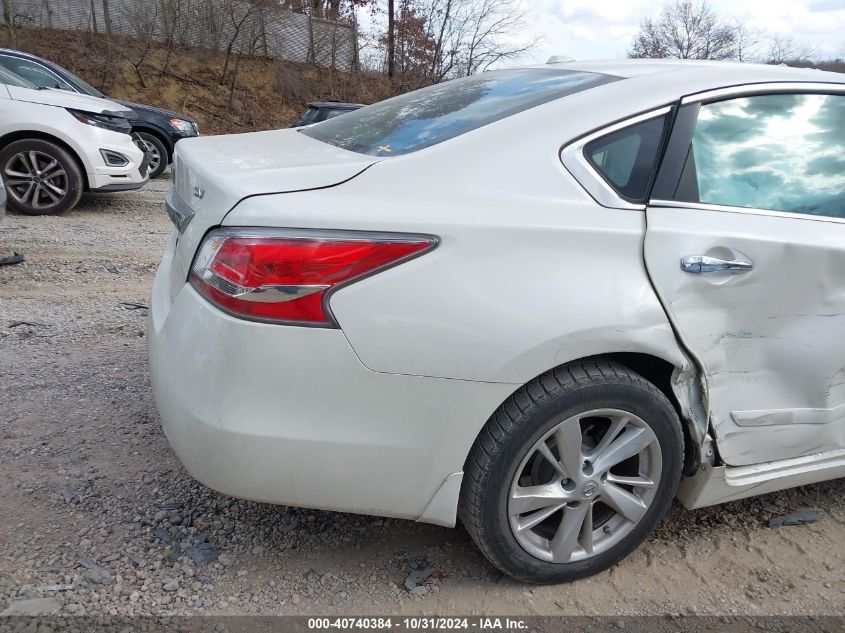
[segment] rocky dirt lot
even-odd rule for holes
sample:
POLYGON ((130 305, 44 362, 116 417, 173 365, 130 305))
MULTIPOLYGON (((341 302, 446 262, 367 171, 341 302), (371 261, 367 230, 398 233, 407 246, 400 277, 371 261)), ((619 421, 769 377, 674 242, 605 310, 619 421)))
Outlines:
POLYGON ((257 504, 225 497, 193 481, 173 455, 161 430, 149 387, 144 334, 147 298, 157 263, 171 228, 161 203, 168 181, 156 181, 137 194, 86 196, 78 208, 64 217, 9 216, 0 230, 0 254, 16 249, 27 255, 25 264, 0 269, 0 611, 16 613, 36 610, 66 614, 479 614, 845 614, 845 483, 841 480, 698 511, 674 508, 658 532, 626 562, 597 577, 561 587, 528 587, 502 577, 480 556, 464 531, 402 521, 257 504), (819 509, 823 518, 812 525, 766 529, 768 519, 807 507, 819 509), (412 570, 419 570, 420 585, 404 583, 412 570))

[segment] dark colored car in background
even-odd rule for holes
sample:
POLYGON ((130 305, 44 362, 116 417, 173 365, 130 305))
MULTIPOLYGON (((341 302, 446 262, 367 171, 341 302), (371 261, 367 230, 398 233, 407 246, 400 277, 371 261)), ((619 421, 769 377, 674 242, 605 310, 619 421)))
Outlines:
POLYGON ((0 49, 0 66, 41 87, 62 89, 111 100, 131 108, 135 114, 130 120, 132 127, 132 133, 148 144, 150 154, 149 177, 156 178, 163 172, 172 159, 175 143, 182 138, 198 136, 198 126, 191 117, 152 106, 129 102, 109 97, 66 69, 52 62, 27 53, 8 49, 0 49))
POLYGON ((341 102, 329 101, 309 103, 306 111, 295 120, 291 127, 299 127, 323 121, 364 107, 363 104, 341 102))

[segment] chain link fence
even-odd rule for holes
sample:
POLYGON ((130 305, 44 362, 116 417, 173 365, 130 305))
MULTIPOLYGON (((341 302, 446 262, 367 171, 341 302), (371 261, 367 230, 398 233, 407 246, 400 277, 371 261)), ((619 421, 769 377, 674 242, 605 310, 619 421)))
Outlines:
POLYGON ((28 27, 79 30, 152 39, 160 42, 302 62, 309 62, 342 70, 350 70, 357 65, 357 33, 353 26, 312 17, 262 3, 239 0, 2 0, 1 24, 11 23, 15 28, 28 27))

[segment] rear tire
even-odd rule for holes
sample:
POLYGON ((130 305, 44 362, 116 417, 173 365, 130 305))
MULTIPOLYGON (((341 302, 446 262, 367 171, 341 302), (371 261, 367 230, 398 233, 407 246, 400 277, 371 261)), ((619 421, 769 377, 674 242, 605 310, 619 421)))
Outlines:
POLYGON ((460 519, 483 554, 501 571, 519 580, 535 583, 553 583, 573 580, 602 572, 626 557, 648 536, 669 509, 680 481, 683 458, 683 435, 678 416, 668 399, 652 384, 620 364, 607 360, 576 362, 548 372, 521 388, 494 413, 480 434, 466 462, 459 511, 460 519))
POLYGON ((157 136, 147 132, 140 131, 136 133, 142 140, 150 145, 151 149, 151 159, 148 172, 150 179, 158 178, 165 170, 168 164, 168 153, 164 144, 157 136))
POLYGON ((61 214, 75 207, 81 197, 84 184, 82 172, 74 158, 62 147, 50 141, 39 139, 24 139, 12 143, 0 150, 0 169, 7 194, 7 204, 9 208, 27 215, 40 215, 61 214))

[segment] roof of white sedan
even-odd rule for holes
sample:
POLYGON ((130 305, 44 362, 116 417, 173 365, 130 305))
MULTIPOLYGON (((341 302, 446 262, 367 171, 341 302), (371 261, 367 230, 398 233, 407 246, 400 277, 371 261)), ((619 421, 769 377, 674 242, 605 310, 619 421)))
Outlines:
POLYGON ((669 80, 671 75, 682 76, 686 79, 693 76, 700 80, 703 88, 721 85, 729 85, 748 82, 750 77, 754 77, 758 81, 828 82, 845 83, 845 75, 838 73, 808 68, 797 68, 788 66, 702 60, 627 59, 623 60, 593 60, 533 65, 537 68, 554 68, 607 74, 627 78, 659 74, 666 75, 669 80))

